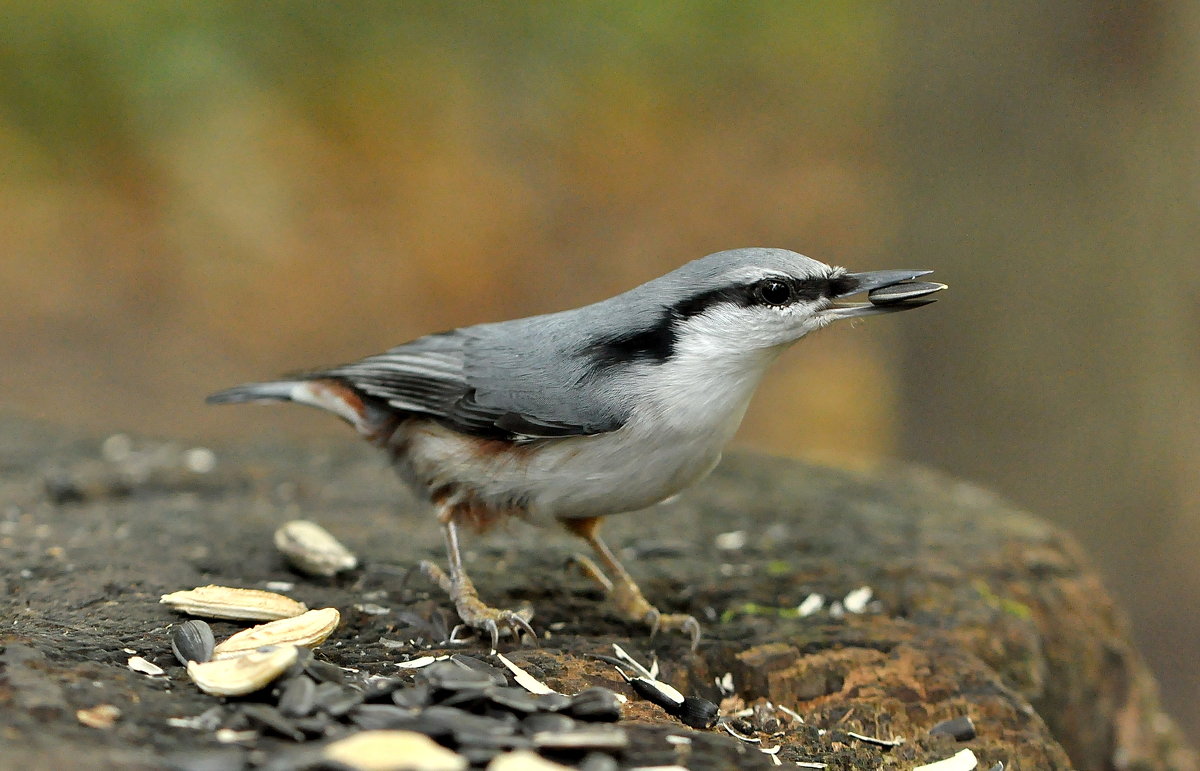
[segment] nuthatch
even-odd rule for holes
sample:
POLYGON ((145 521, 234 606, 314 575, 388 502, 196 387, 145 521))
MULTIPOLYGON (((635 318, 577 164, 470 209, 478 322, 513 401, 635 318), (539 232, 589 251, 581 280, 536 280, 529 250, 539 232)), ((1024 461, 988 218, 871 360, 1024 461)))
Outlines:
POLYGON ((435 509, 445 539, 449 572, 426 560, 420 568, 449 594, 464 624, 490 634, 494 649, 500 626, 534 635, 524 614, 485 605, 463 567, 458 538, 459 524, 482 529, 512 515, 540 524, 556 520, 591 544, 601 567, 585 559, 579 564, 607 590, 623 618, 691 633, 694 648, 701 629, 693 616, 661 613, 649 603, 597 531, 602 516, 643 509, 670 497, 709 474, 733 435, 762 376, 787 346, 834 321, 920 307, 945 285, 912 281, 930 271, 908 270, 850 273, 784 249, 748 248, 714 253, 610 299, 575 309, 504 322, 482 324, 430 335, 355 362, 278 381, 241 385, 209 396, 209 403, 289 401, 316 406, 340 416, 390 456, 401 477, 435 509), (839 299, 868 291, 872 303, 840 304, 839 299))

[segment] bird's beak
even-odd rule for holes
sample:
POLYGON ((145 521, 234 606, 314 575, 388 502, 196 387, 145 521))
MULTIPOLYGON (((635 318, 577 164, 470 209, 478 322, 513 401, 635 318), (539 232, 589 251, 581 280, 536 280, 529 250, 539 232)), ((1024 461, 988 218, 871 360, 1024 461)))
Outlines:
POLYGON ((943 284, 932 282, 920 282, 912 280, 933 272, 929 270, 887 270, 846 274, 840 278, 846 282, 846 287, 832 299, 837 300, 866 292, 870 303, 835 304, 820 313, 828 318, 835 319, 854 318, 916 308, 936 301, 930 295, 948 288, 943 284))

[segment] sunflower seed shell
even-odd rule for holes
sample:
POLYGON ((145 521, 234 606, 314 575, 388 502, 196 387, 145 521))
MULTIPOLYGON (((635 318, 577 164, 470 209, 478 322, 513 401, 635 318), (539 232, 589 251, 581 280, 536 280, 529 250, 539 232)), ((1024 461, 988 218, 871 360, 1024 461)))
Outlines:
POLYGON ((275 531, 274 540, 276 547, 290 564, 302 573, 317 576, 332 576, 341 571, 353 569, 358 563, 356 556, 319 525, 308 520, 292 520, 275 531))
POLYGON ((268 622, 237 633, 216 646, 213 657, 217 660, 227 659, 265 646, 278 645, 290 645, 304 647, 314 647, 324 641, 337 626, 340 620, 340 614, 334 607, 310 611, 295 617, 268 622))
POLYGON ((187 669, 189 676, 201 690, 212 695, 225 696, 241 695, 260 690, 284 673, 295 660, 298 654, 298 648, 292 645, 247 652, 232 659, 206 662, 189 662, 187 669))
POLYGON ((191 615, 213 618, 245 620, 272 620, 289 618, 301 615, 308 610, 307 605, 279 594, 260 590, 209 585, 189 590, 163 595, 159 602, 191 615))
POLYGON ((366 771, 383 771, 387 769, 418 768, 428 771, 460 771, 467 768, 468 762, 466 758, 441 746, 427 736, 411 731, 383 730, 367 730, 329 744, 323 752, 323 759, 366 771))

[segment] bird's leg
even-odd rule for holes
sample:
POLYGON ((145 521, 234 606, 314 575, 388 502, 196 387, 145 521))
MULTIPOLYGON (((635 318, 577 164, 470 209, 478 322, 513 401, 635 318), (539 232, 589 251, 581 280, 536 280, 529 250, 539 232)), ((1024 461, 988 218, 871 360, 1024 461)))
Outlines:
POLYGON ((694 652, 698 644, 701 632, 699 623, 693 616, 685 614, 663 614, 646 600, 638 586, 598 533, 600 518, 561 519, 566 528, 589 543, 604 569, 608 571, 608 576, 592 560, 577 554, 574 559, 581 571, 603 588, 623 617, 629 620, 649 624, 652 638, 659 629, 684 631, 690 635, 694 652))
POLYGON ((444 511, 439 514, 448 557, 449 575, 431 561, 422 561, 419 566, 423 574, 436 583, 450 596, 463 623, 470 627, 489 634, 493 651, 497 649, 500 624, 507 626, 518 639, 523 631, 536 642, 536 635, 528 623, 527 612, 493 608, 480 600, 473 583, 464 570, 458 542, 456 525, 450 512, 444 511))

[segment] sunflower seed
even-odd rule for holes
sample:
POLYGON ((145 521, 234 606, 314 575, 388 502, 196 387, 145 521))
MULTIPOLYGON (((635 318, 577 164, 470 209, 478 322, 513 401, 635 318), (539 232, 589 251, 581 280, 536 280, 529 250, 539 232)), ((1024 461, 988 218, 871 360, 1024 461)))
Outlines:
POLYGON ((164 675, 165 671, 162 668, 140 656, 131 656, 127 662, 127 666, 133 671, 150 676, 155 676, 164 675))
POLYGON ((186 667, 189 661, 206 662, 212 658, 215 641, 211 627, 204 621, 193 619, 184 622, 174 628, 171 637, 171 644, 174 654, 181 664, 186 667))
POLYGON ((413 686, 397 689, 391 695, 393 703, 400 707, 411 709, 421 708, 427 706, 431 703, 431 688, 426 684, 419 684, 413 686))
POLYGON ((295 520, 284 524, 274 533, 274 544, 290 564, 302 573, 317 576, 332 576, 339 572, 357 567, 357 557, 320 525, 306 520, 295 520))
POLYGON ((477 672, 481 672, 486 674, 490 677, 492 684, 500 686, 508 686, 508 677, 505 671, 491 665, 484 661, 474 657, 461 654, 452 654, 450 660, 459 665, 477 672))
POLYGON ((489 673, 473 669, 450 660, 435 662, 419 671, 417 677, 419 681, 425 682, 436 688, 447 690, 483 689, 492 685, 493 681, 489 673))
POLYGON ((522 719, 520 727, 522 732, 528 735, 545 732, 562 732, 572 730, 577 727, 573 719, 563 714, 555 713, 533 713, 522 719))
POLYGON ((304 734, 276 708, 263 704, 247 704, 241 706, 240 711, 248 718, 251 725, 267 729, 276 734, 298 742, 304 740, 304 734))
POLYGON ((304 604, 279 594, 259 590, 209 585, 185 591, 179 591, 161 596, 160 602, 182 612, 201 617, 244 620, 270 620, 290 618, 304 613, 309 609, 304 604))
POLYGON ((365 771, 387 771, 400 768, 417 769, 421 771, 461 771, 469 766, 467 759, 439 745, 427 736, 411 731, 363 731, 327 745, 322 753, 323 759, 365 771))
MULTIPOLYGON (((353 724, 365 730, 382 730, 389 729, 410 728, 416 723, 418 713, 412 710, 384 704, 364 704, 356 707, 347 714, 353 724)), ((443 734, 447 735, 451 732, 446 729, 443 734)))
POLYGON ((979 761, 970 749, 963 749, 951 757, 932 763, 915 767, 912 771, 971 771, 977 767, 979 761))
POLYGON ((281 713, 289 717, 303 717, 312 713, 316 706, 316 683, 307 676, 292 677, 284 683, 278 704, 281 713))
POLYGON ((534 745, 540 749, 589 749, 618 750, 625 749, 629 744, 629 738, 625 731, 619 728, 608 728, 591 727, 561 732, 541 732, 533 735, 532 740, 534 745))
POLYGON ((315 692, 315 701, 317 708, 335 717, 341 716, 363 702, 363 694, 353 688, 326 681, 317 686, 315 692))
POLYGON ((486 692, 486 697, 493 703, 499 705, 515 712, 527 713, 542 712, 556 712, 566 708, 572 703, 572 698, 561 694, 534 694, 517 687, 491 687, 486 692))
POLYGON ((618 694, 606 688, 596 686, 586 689, 571 698, 571 702, 564 711, 569 715, 581 720, 601 722, 617 722, 621 717, 621 702, 618 694))
POLYGON ((955 718, 939 722, 929 730, 929 735, 948 735, 959 741, 968 741, 976 737, 976 729, 970 717, 966 715, 961 715, 955 718))
POLYGON ((531 751, 522 749, 498 755, 488 764, 486 771, 570 771, 569 767, 548 760, 531 751))
POLYGON ((216 646, 213 655, 219 660, 239 655, 246 651, 272 645, 292 645, 304 647, 316 646, 325 640, 340 622, 340 613, 334 608, 325 608, 306 612, 299 616, 268 622, 237 633, 216 646))
POLYGON ((346 673, 342 668, 332 663, 312 658, 310 652, 310 657, 305 664, 304 671, 309 675, 319 682, 330 682, 340 684, 346 683, 346 673))
POLYGON ((247 652, 237 657, 224 660, 205 662, 189 662, 187 669, 189 676, 201 690, 213 695, 226 696, 243 695, 263 688, 284 673, 296 659, 298 649, 293 644, 247 652))
POLYGON ((702 697, 687 697, 673 714, 689 727, 700 729, 710 728, 717 720, 719 709, 718 705, 702 697))
POLYGON ((948 288, 945 284, 932 282, 906 281, 871 290, 868 294, 868 299, 872 304, 879 305, 897 304, 916 300, 948 288))

